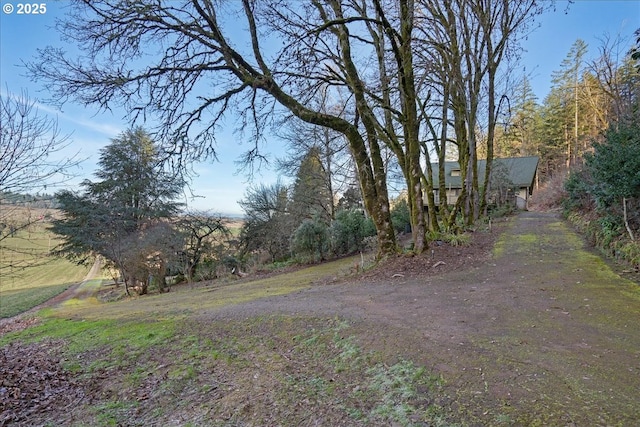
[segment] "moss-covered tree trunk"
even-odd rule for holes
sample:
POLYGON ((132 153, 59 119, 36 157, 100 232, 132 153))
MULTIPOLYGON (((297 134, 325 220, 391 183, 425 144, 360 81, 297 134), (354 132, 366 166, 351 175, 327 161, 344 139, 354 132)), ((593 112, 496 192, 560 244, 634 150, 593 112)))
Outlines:
POLYGON ((365 208, 374 222, 378 243, 378 250, 377 257, 380 259, 397 252, 395 234, 391 221, 389 202, 386 180, 386 173, 378 142, 373 135, 369 137, 368 143, 370 151, 368 152, 363 139, 356 129, 349 133, 348 138, 355 162, 362 191, 365 208))
POLYGON ((412 194, 410 207, 411 212, 412 235, 414 246, 414 251, 419 254, 427 248, 422 181, 424 175, 420 163, 421 149, 419 139, 419 121, 417 107, 417 95, 413 68, 412 33, 414 22, 414 5, 412 0, 402 0, 400 4, 400 38, 399 55, 401 100, 405 121, 403 125, 409 179, 408 184, 408 189, 412 194))

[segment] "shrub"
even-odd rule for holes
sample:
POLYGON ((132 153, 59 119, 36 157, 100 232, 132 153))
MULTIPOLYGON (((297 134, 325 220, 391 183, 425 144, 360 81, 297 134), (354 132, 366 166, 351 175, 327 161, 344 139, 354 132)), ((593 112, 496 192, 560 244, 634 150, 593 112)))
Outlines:
POLYGON ((398 232, 404 232, 410 229, 411 222, 411 218, 409 206, 405 197, 397 200, 391 210, 391 219, 394 229, 398 232))
POLYGON ((364 249, 365 245, 365 237, 375 236, 375 228, 371 220, 366 218, 362 211, 356 209, 339 211, 336 215, 336 219, 333 221, 329 230, 331 246, 332 250, 335 255, 344 255, 353 253, 364 249))
POLYGON ((596 244, 606 250, 609 250, 614 240, 623 233, 623 230, 620 218, 611 215, 607 215, 596 220, 597 225, 596 232, 596 244))
POLYGON ((583 211, 589 210, 592 206, 591 189, 593 185, 591 177, 588 171, 584 169, 571 171, 564 185, 564 188, 568 196, 563 200, 562 205, 566 212, 574 210, 583 211))
POLYGON ((598 207, 605 209, 614 204, 619 204, 623 198, 629 198, 640 197, 640 126, 636 124, 630 126, 622 125, 618 127, 612 127, 607 131, 605 143, 593 143, 594 152, 585 154, 586 167, 594 178, 591 184, 591 190, 598 203, 598 207))
POLYGON ((636 241, 623 241, 616 250, 616 257, 625 260, 632 266, 636 268, 640 268, 640 244, 636 241))
POLYGON ((327 227, 322 222, 306 219, 302 223, 295 231, 291 239, 290 248, 295 257, 302 261, 322 261, 328 251, 329 243, 327 227))
POLYGON ((500 205, 492 204, 488 206, 488 218, 499 218, 511 215, 515 212, 515 208, 513 204, 504 204, 500 205))
POLYGON ((468 245, 471 241, 470 235, 463 233, 445 233, 441 235, 441 240, 448 243, 452 246, 463 246, 468 245))
POLYGON ((202 281, 213 280, 218 278, 218 273, 219 263, 216 259, 206 258, 198 265, 194 279, 197 282, 202 281))
POLYGON ((606 253, 630 262, 634 266, 638 264, 638 246, 634 238, 640 224, 640 136, 640 128, 636 120, 610 127, 606 134, 606 141, 593 144, 593 151, 585 154, 585 164, 582 170, 572 171, 566 182, 567 197, 563 204, 570 220, 584 230, 591 241, 606 253))

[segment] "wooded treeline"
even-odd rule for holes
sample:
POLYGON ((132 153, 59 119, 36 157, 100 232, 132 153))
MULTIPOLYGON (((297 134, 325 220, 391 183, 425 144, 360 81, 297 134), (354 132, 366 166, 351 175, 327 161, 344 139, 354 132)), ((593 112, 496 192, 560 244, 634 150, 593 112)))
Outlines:
POLYGON ((575 63, 572 110, 568 108, 559 111, 564 113, 565 128, 573 131, 572 137, 566 137, 566 159, 570 172, 564 186, 566 192, 562 204, 569 218, 586 232, 593 243, 611 255, 627 262, 636 268, 640 268, 640 245, 637 240, 640 223, 640 28, 634 34, 634 44, 629 50, 617 39, 604 39, 599 49, 599 55, 594 61, 585 61, 586 66, 577 65, 587 48, 582 41, 577 41, 566 60, 575 63), (573 112, 573 128, 567 124, 566 110, 573 112))
POLYGON ((589 47, 583 40, 577 39, 553 76, 553 81, 548 95, 539 103, 526 76, 514 85, 509 97, 510 107, 503 126, 499 127, 496 143, 496 155, 500 157, 530 155, 539 155, 541 159, 538 172, 540 180, 544 182, 559 174, 564 176, 571 168, 582 166, 584 154, 592 151, 593 143, 604 141, 607 129, 618 126, 621 122, 631 121, 638 102, 639 80, 637 60, 633 59, 629 41, 618 36, 614 38, 603 36, 599 45, 589 47))
MULTIPOLYGON (((376 228, 379 257, 396 252, 396 239, 391 217, 388 183, 389 164, 396 164, 406 184, 414 251, 421 252, 428 246, 427 234, 472 225, 488 208, 492 159, 499 153, 535 151, 544 157, 543 176, 553 175, 563 151, 570 165, 589 147, 584 132, 603 128, 624 96, 619 79, 611 80, 613 69, 605 63, 588 77, 582 73, 580 45, 557 74, 557 90, 550 95, 542 109, 534 108, 524 82, 520 83, 522 103, 514 102, 512 74, 521 50, 518 41, 534 28, 535 18, 555 5, 551 2, 531 0, 311 0, 307 2, 271 0, 154 2, 105 0, 101 1, 76 0, 57 28, 66 39, 77 43, 81 53, 76 58, 53 46, 40 51, 38 59, 26 65, 33 77, 48 82, 54 102, 74 101, 107 109, 123 105, 133 120, 153 119, 158 125, 154 130, 163 157, 179 169, 194 160, 215 157, 216 131, 231 117, 236 117, 241 136, 250 145, 242 158, 246 164, 263 158, 262 146, 269 131, 288 116, 330 132, 348 146, 365 210, 376 228), (443 162, 450 156, 459 161, 464 185, 455 205, 447 206, 443 162), (440 201, 434 199, 431 163, 435 159, 438 166, 440 201), (537 113, 533 123, 542 122, 543 144, 538 129, 531 129, 528 115, 531 108, 537 113), (483 183, 479 181, 478 160, 482 156, 488 159, 483 183), (593 111, 589 120, 581 120, 580 109, 593 111)), ((332 204, 327 211, 335 215, 332 204)))

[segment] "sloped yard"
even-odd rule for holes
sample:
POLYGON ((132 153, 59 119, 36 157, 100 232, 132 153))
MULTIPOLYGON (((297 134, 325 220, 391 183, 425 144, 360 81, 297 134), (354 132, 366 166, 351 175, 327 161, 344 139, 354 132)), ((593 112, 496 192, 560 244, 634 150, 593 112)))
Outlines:
POLYGON ((454 425, 545 425, 582 426, 637 425, 640 421, 640 405, 636 402, 640 386, 640 293, 638 285, 615 274, 604 261, 584 247, 582 240, 555 215, 530 212, 508 220, 495 235, 478 232, 469 248, 439 247, 421 257, 400 257, 353 278, 354 259, 253 282, 195 288, 136 300, 105 304, 79 301, 49 310, 42 320, 24 320, 23 332, 7 332, 0 339, 3 361, 27 360, 30 354, 51 353, 54 357, 39 357, 47 374, 35 375, 34 364, 6 363, 12 374, 0 387, 2 404, 0 421, 23 425, 217 425, 221 426, 454 425), (42 382, 56 384, 68 393, 42 386, 42 382))

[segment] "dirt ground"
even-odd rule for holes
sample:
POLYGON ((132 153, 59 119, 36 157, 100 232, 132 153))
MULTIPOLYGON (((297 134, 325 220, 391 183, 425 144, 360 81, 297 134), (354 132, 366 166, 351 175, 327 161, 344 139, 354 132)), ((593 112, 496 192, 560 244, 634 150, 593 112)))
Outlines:
MULTIPOLYGON (((239 304, 201 310, 192 316, 193 321, 203 324, 235 321, 260 316, 276 315, 347 319, 357 333, 359 345, 383 353, 388 360, 413 360, 445 379, 438 403, 463 425, 625 426, 640 425, 640 334, 640 291, 637 284, 618 275, 575 234, 555 213, 525 212, 498 225, 492 233, 476 232, 470 246, 457 247, 433 244, 433 250, 420 257, 400 256, 348 280, 328 280, 289 294, 262 298, 239 304)), ((7 351, 18 351, 13 347, 3 348, 5 360, 13 359, 7 351)), ((52 370, 52 375, 65 375, 52 370)))
POLYGON ((275 299, 262 299, 237 307, 229 307, 207 315, 217 318, 236 314, 245 315, 266 312, 332 314, 351 319, 362 326, 361 338, 377 348, 386 347, 388 352, 420 361, 446 377, 449 405, 462 405, 459 412, 476 414, 468 423, 486 426, 491 413, 508 414, 516 425, 640 425, 640 332, 640 293, 638 285, 615 274, 555 213, 526 212, 510 220, 495 247, 489 252, 490 237, 477 235, 471 248, 448 248, 448 254, 396 260, 352 283, 320 287, 275 299), (441 259, 447 264, 432 268, 441 259))

